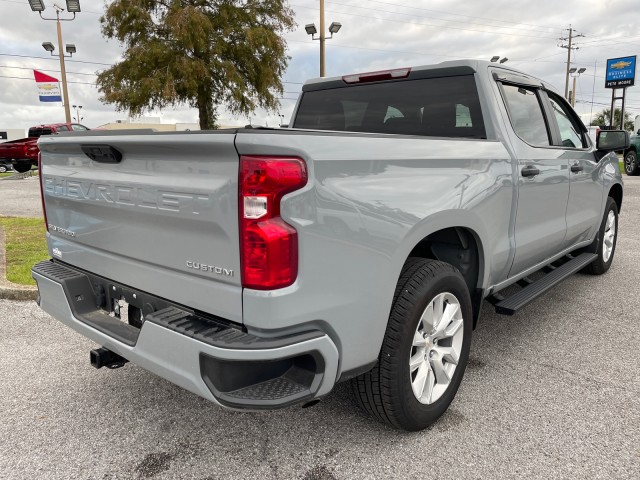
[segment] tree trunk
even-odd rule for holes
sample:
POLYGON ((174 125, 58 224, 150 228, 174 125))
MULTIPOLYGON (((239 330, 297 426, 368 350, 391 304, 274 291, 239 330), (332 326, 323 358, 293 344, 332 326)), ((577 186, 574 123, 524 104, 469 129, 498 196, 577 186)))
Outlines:
POLYGON ((207 87, 203 85, 198 88, 198 97, 197 102, 199 113, 200 130, 212 130, 217 128, 216 119, 216 113, 214 109, 212 94, 207 87))

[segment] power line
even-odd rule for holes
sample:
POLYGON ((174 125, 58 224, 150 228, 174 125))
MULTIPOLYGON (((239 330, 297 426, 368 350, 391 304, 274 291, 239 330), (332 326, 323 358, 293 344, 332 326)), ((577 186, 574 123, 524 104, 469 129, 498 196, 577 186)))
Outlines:
MULTIPOLYGON (((13 76, 0 75, 0 78, 16 79, 34 81, 34 79, 32 78, 21 77, 13 76)), ((77 84, 90 85, 95 86, 95 83, 85 82, 71 81, 67 81, 67 83, 77 84)))
MULTIPOLYGON (((25 55, 18 54, 0 53, 0 56, 4 56, 22 58, 38 59, 47 60, 53 60, 57 61, 57 59, 52 57, 45 57, 25 55)), ((64 61, 67 62, 80 63, 87 64, 91 64, 107 66, 111 66, 113 64, 95 62, 76 60, 69 59, 64 61)))
MULTIPOLYGON (((404 21, 389 19, 383 19, 388 22, 431 27, 475 32, 480 33, 507 36, 512 36, 534 38, 538 39, 543 38, 555 39, 555 37, 546 37, 538 35, 526 35, 514 33, 502 32, 494 32, 486 30, 469 29, 465 28, 425 23, 404 21)), ((340 11, 330 10, 333 12, 342 15, 379 20, 381 18, 371 16, 340 11)), ((307 7, 302 5, 290 4, 293 7, 297 7, 316 11, 318 7, 307 7)), ((350 5, 348 6, 352 7, 354 6, 350 5)))
MULTIPOLYGON (((460 22, 460 19, 452 20, 430 16, 418 15, 410 13, 405 13, 379 9, 331 1, 326 3, 353 8, 375 11, 397 15, 408 16, 414 18, 428 18, 432 20, 436 20, 446 22, 460 22)), ((379 3, 398 7, 431 12, 435 12, 448 15, 454 15, 469 18, 484 18, 466 15, 443 12, 417 7, 405 6, 393 3, 378 1, 372 3, 379 3)), ((515 26, 513 21, 510 26, 490 24, 480 22, 466 21, 464 23, 485 26, 493 28, 514 29, 521 29, 515 26)), ((550 27, 543 27, 545 32, 547 34, 550 27)), ((535 30, 524 29, 524 31, 532 32, 535 30)))
MULTIPOLYGON (((24 55, 4 53, 0 53, 0 56, 4 56, 35 59, 54 60, 53 58, 24 55)), ((112 64, 84 61, 70 60, 66 60, 66 62, 73 62, 91 64, 101 65, 106 66, 114 66, 112 64)), ((0 67, 10 68, 27 69, 31 70, 33 68, 22 67, 4 66, 0 65, 0 67)), ((281 83, 296 84, 303 85, 305 82, 298 82, 284 81, 281 83)), ((96 74, 76 72, 66 72, 81 75, 98 75, 96 74)), ((53 72, 60 73, 60 70, 48 69, 40 69, 43 71, 48 71, 53 72)), ((299 42, 302 43, 308 43, 306 42, 299 42)), ((5 0, 0 0, 1 1, 7 1, 5 0)))
MULTIPOLYGON (((388 53, 392 53, 413 54, 423 56, 432 56, 448 58, 460 58, 454 56, 437 54, 426 52, 407 51, 403 51, 383 49, 363 47, 343 44, 337 42, 332 44, 332 46, 335 47, 353 49, 361 50, 378 51, 388 53)), ((309 46, 314 46, 308 41, 292 40, 288 40, 288 42, 296 43, 300 43, 309 46)))
MULTIPOLYGON (((29 67, 24 67, 4 65, 0 65, 0 68, 6 68, 26 70, 36 70, 46 72, 60 73, 60 70, 50 69, 36 69, 29 67)), ((65 73, 70 74, 79 75, 92 76, 96 76, 96 74, 94 73, 90 73, 74 72, 68 71, 65 73)))
MULTIPOLYGON (((0 0, 0 1, 8 3, 12 3, 21 4, 26 6, 26 2, 22 1, 14 0, 0 0)), ((83 13, 89 13, 94 14, 101 15, 104 13, 100 12, 96 12, 87 10, 86 11, 83 7, 82 12, 83 13)))

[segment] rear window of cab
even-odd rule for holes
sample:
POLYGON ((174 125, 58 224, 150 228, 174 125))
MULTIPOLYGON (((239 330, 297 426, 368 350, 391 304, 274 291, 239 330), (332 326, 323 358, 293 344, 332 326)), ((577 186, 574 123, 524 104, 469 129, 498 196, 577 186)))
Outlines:
POLYGON ((486 138, 486 134, 474 75, 460 75, 460 76, 407 80, 354 85, 337 88, 304 92, 292 128, 321 130, 342 131, 459 138, 486 138))

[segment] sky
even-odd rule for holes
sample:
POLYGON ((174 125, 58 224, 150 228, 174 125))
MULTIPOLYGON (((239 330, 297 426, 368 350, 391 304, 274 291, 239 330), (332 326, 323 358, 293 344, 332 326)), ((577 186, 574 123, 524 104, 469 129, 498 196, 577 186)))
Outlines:
MULTIPOLYGON (((604 88, 606 59, 640 54, 639 6, 637 0, 411 0, 325 0, 326 27, 333 21, 342 22, 342 29, 326 43, 326 75, 331 76, 401 67, 425 65, 463 58, 488 60, 495 55, 508 58, 506 64, 549 82, 564 94, 567 50, 558 46, 566 43, 570 26, 575 32, 571 66, 587 70, 577 78, 576 109, 588 126, 591 116, 610 106, 612 90, 604 88)), ((64 110, 61 103, 46 104, 39 102, 32 70, 37 69, 59 78, 59 61, 41 47, 42 42, 49 41, 57 45, 55 22, 43 20, 31 10, 27 0, 0 0, 0 129, 25 128, 38 124, 64 121, 64 110)), ((101 104, 94 74, 119 60, 123 48, 116 42, 102 37, 99 19, 104 9, 103 0, 80 0, 82 10, 73 21, 63 23, 63 42, 76 44, 77 53, 66 62, 70 104, 84 106, 80 112, 82 123, 91 128, 128 118, 127 112, 117 112, 113 105, 101 104)), ((312 22, 319 26, 319 0, 290 0, 289 4, 295 13, 297 27, 286 35, 290 60, 284 79, 284 93, 279 112, 256 111, 249 118, 230 115, 223 106, 218 107, 219 123, 223 125, 244 125, 248 123, 273 126, 281 122, 279 114, 288 122, 304 81, 319 76, 319 43, 306 34, 304 25, 312 22)), ((198 111, 185 105, 147 113, 153 117, 160 117, 163 123, 198 123, 198 111)), ((627 108, 633 118, 640 113, 640 78, 637 86, 627 88, 627 108)), ((54 16, 53 0, 45 0, 45 16, 54 16)), ((56 0, 64 8, 65 0, 56 0)))

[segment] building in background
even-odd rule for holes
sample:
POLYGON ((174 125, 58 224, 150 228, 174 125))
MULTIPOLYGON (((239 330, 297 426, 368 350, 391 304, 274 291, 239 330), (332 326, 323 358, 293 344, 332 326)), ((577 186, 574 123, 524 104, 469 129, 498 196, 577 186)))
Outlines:
POLYGON ((10 129, 0 128, 0 142, 2 142, 20 139, 26 137, 25 129, 10 129))

